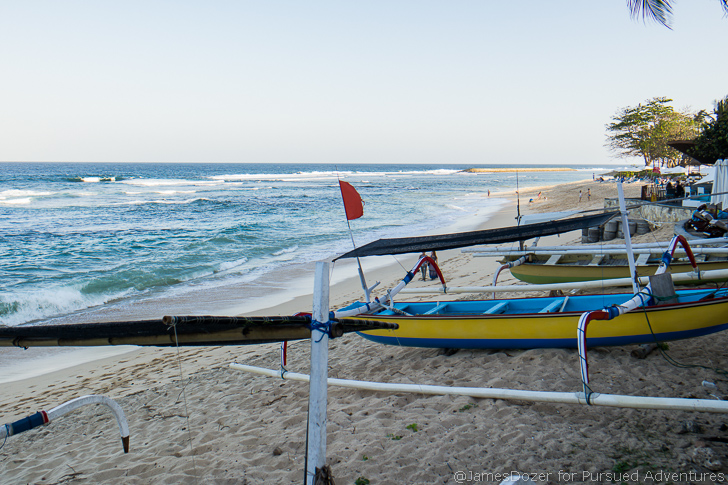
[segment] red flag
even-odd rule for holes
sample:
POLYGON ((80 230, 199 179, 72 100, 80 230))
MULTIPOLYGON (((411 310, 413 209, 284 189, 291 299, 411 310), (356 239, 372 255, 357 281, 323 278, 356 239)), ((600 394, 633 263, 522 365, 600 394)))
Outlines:
POLYGON ((354 187, 350 184, 343 181, 339 181, 341 191, 346 214, 347 220, 357 219, 363 215, 363 205, 361 197, 354 187))

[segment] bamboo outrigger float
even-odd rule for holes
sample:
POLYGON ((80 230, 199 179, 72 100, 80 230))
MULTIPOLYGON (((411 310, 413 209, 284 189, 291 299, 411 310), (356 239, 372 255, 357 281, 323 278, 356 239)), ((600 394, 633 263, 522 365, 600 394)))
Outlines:
MULTIPOLYGON (((32 347, 45 346, 84 346, 131 345, 164 347, 172 346, 227 345, 249 345, 311 338, 311 316, 251 317, 189 316, 166 316, 161 319, 126 322, 111 322, 79 324, 0 327, 0 346, 32 347)), ((390 328, 391 324, 354 319, 343 322, 332 322, 332 336, 373 328, 390 328)))

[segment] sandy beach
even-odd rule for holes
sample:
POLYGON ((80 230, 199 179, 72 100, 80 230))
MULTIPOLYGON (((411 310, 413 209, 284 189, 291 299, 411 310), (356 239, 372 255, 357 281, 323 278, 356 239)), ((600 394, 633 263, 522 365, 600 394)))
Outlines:
MULTIPOLYGON (((0 423, 7 423, 85 394, 102 394, 117 400, 127 415, 131 432, 131 453, 123 454, 116 424, 105 408, 89 406, 40 428, 9 438, 0 451, 1 483, 259 484, 266 483, 303 483, 306 439, 307 384, 249 375, 229 368, 231 362, 278 369, 279 344, 171 349, 139 348, 35 377, 3 384, 0 400, 0 423)), ((327 458, 338 484, 369 483, 373 484, 498 483, 509 473, 537 474, 539 483, 714 483, 728 479, 728 427, 723 415, 671 411, 631 410, 515 401, 368 392, 329 387, 327 458)), ((570 392, 582 390, 576 350, 461 350, 449 356, 439 350, 381 346, 351 334, 330 342, 329 377, 374 381, 570 392)), ((728 378, 712 369, 728 369, 725 352, 728 336, 724 333, 669 343, 669 357, 687 366, 676 366, 655 352, 642 361, 631 357, 632 346, 592 349, 590 365, 594 390, 601 393, 715 399, 728 399, 728 378)), ((616 197, 616 183, 588 181, 521 191, 520 210, 524 214, 562 210, 601 209, 605 197, 616 197)), ((475 258, 456 249, 438 254, 444 275, 457 286, 488 285, 498 265, 493 258, 475 258)), ((362 297, 358 279, 341 274, 342 265, 336 264, 330 304, 333 309, 362 297)), ((367 279, 383 282, 378 289, 390 287, 404 275, 416 258, 409 254, 374 269, 367 279)), ((247 312, 256 315, 284 315, 311 309, 312 295, 300 295, 273 307, 247 312)), ((308 374, 310 341, 289 342, 288 370, 308 374)), ((515 215, 515 194, 498 194, 510 202, 482 228, 512 226, 515 215)), ((541 245, 579 243, 581 231, 542 239, 541 245)), ((672 235, 672 227, 667 224, 637 241, 666 240, 672 235)), ((626 184, 626 196, 639 197, 640 184, 626 184)), ((514 281, 505 273, 498 284, 514 281)), ((415 280, 413 287, 433 284, 415 280)))

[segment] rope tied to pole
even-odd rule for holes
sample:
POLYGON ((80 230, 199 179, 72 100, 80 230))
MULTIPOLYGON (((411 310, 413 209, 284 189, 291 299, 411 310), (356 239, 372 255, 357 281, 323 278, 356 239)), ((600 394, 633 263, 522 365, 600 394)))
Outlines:
MULTIPOLYGON (((327 335, 330 338, 334 338, 339 337, 343 334, 343 330, 337 325, 338 321, 334 320, 330 320, 326 322, 319 322, 312 318, 311 322, 308 326, 312 333, 313 338, 313 331, 317 330, 323 334, 327 335), (340 329, 336 332, 335 328, 340 329)), ((322 334, 317 341, 316 339, 316 343, 320 343, 323 338, 322 334)))
POLYGON ((186 395, 186 389, 187 385, 184 382, 179 342, 177 331, 177 324, 182 321, 182 319, 174 316, 170 317, 166 316, 163 319, 163 323, 167 324, 167 330, 174 329, 174 340, 176 351, 179 375, 179 382, 182 389, 182 394, 185 412, 185 419, 187 423, 187 428, 193 469, 196 476, 199 476, 196 466, 195 453, 189 416, 188 405, 186 395))

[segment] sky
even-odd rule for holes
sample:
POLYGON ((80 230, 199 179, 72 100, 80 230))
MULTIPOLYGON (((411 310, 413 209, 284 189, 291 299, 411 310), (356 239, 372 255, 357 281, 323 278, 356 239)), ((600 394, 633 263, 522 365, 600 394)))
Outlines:
POLYGON ((491 0, 218 1, 19 1, 0 0, 0 161, 177 162, 556 164, 625 164, 605 147, 606 125, 621 107, 633 106, 657 96, 670 97, 676 109, 712 110, 714 101, 728 95, 728 22, 717 0, 674 1, 673 29, 631 18, 625 0, 496 2, 491 0))

